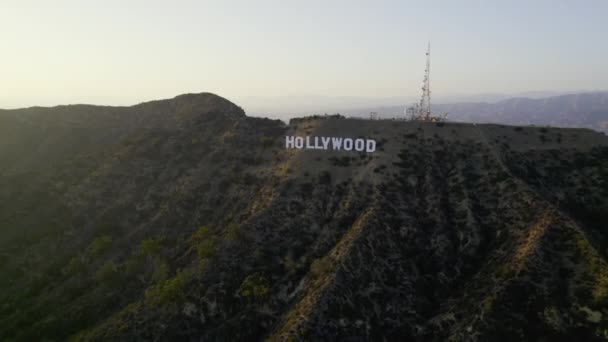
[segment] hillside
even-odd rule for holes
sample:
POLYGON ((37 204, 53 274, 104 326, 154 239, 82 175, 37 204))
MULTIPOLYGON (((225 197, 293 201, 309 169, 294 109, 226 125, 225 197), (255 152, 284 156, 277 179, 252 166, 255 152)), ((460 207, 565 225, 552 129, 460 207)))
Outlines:
POLYGON ((455 340, 608 340, 608 153, 608 136, 586 129, 550 128, 347 119, 333 116, 294 119, 287 125, 280 121, 249 117, 237 106, 216 95, 203 92, 127 107, 67 106, 0 111, 0 309, 0 340, 72 340, 76 341, 139 340, 455 340), (375 138, 379 145, 375 153, 284 149, 285 134, 375 138))

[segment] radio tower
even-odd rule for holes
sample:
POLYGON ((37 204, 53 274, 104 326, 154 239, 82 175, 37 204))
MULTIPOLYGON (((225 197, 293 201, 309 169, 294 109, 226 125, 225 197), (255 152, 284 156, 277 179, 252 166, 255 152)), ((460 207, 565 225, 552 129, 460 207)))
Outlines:
POLYGON ((428 121, 432 122, 443 121, 447 120, 447 113, 442 116, 433 116, 431 110, 430 71, 430 41, 428 44, 426 55, 426 66, 422 88, 423 92, 419 102, 410 107, 406 107, 406 119, 409 115, 409 120, 418 121, 428 121))
POLYGON ((426 66, 422 89, 423 93, 419 105, 419 118, 425 121, 431 121, 431 113, 430 90, 430 41, 428 44, 426 55, 426 66))

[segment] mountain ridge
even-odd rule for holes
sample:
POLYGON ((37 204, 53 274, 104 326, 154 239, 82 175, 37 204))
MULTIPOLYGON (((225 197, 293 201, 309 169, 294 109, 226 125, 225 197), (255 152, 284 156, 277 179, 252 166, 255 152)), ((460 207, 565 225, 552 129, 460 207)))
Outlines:
MULTIPOLYGON (((448 113, 450 121, 463 122, 492 123, 518 125, 533 125, 563 127, 577 127, 588 128, 603 132, 608 132, 608 91, 591 92, 562 95, 538 99, 525 97, 505 99, 494 103, 484 102, 466 102, 446 104, 438 103, 433 105, 433 110, 439 113, 448 113)), ((373 108, 346 110, 342 112, 347 115, 368 116, 370 112, 376 112, 382 117, 402 116, 404 107, 389 106, 373 108)))
MULTIPOLYGON (((165 102, 147 102, 139 119, 152 125, 116 126, 113 120, 95 130, 52 129, 35 120, 42 130, 20 137, 23 128, 14 125, 14 135, 0 134, 0 158, 11 166, 0 171, 0 271, 5 276, 0 282, 0 337, 24 341, 48 339, 93 340, 201 339, 218 340, 390 340, 407 338, 420 340, 573 339, 602 340, 608 335, 608 235, 603 227, 608 206, 608 136, 586 129, 508 126, 495 124, 431 123, 352 119, 335 116, 297 118, 288 122, 244 116, 234 104, 206 95, 165 102), (363 137, 377 140, 376 153, 284 149, 285 135, 363 137), (160 116, 178 121, 152 120, 160 116), (20 145, 36 137, 36 143, 20 145)), ((99 118, 97 112, 83 118, 99 118)))

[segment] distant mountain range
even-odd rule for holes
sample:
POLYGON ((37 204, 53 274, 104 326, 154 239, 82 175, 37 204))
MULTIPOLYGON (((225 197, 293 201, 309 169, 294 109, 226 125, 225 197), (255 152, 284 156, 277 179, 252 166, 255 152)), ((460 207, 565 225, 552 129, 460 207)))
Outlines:
MULTIPOLYGON (((514 125, 546 125, 560 127, 576 127, 589 128, 599 131, 608 132, 608 92, 590 92, 584 93, 570 94, 537 99, 529 98, 511 98, 494 103, 482 102, 474 102, 443 104, 437 104, 433 106, 433 111, 437 113, 448 113, 449 121, 455 121, 485 123, 498 123, 514 125)), ((368 116, 370 112, 377 112, 380 117, 398 117, 403 116, 403 106, 379 106, 368 108, 343 111, 343 114, 354 116, 368 116)))
MULTIPOLYGON (((308 94, 296 94, 271 97, 249 96, 237 96, 230 99, 241 105, 250 116, 266 116, 283 119, 314 114, 354 112, 369 108, 396 108, 398 113, 402 113, 404 104, 416 103, 420 96, 388 96, 380 97, 358 96, 335 96, 308 94)), ((573 91, 532 91, 513 93, 487 93, 469 94, 463 93, 433 94, 433 104, 472 103, 492 103, 515 98, 522 98, 539 99, 558 96, 600 92, 596 90, 575 90, 573 91)))

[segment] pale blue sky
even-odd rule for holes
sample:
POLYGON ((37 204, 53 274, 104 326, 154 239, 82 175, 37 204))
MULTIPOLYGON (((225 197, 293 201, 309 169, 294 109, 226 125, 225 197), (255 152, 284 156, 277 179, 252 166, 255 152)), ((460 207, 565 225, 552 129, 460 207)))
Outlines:
POLYGON ((174 96, 181 93, 210 91, 234 100, 249 97, 274 97, 292 95, 387 97, 418 95, 424 69, 424 52, 428 39, 432 45, 432 86, 434 95, 468 93, 511 93, 538 90, 608 89, 608 1, 285 1, 26 1, 1 0, 0 5, 0 108, 69 103, 87 103, 121 105, 174 96))

